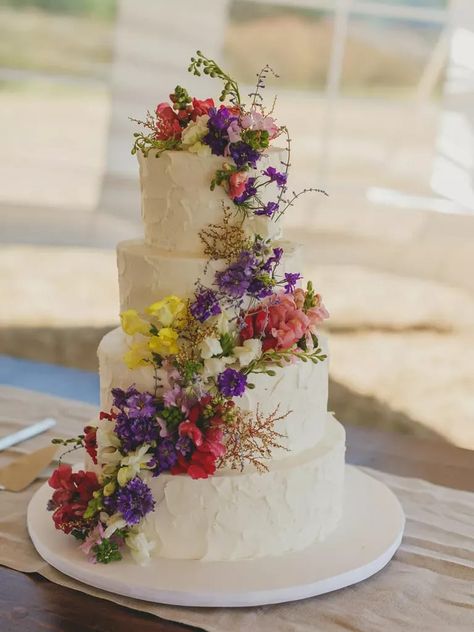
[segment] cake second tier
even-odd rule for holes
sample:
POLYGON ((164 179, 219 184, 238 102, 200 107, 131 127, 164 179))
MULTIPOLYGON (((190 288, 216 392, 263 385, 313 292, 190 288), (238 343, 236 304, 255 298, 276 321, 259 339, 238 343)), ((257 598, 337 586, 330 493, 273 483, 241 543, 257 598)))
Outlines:
MULTIPOLYGON (((122 311, 129 309, 134 309, 142 311, 153 302, 169 295, 177 295, 184 299, 193 296, 196 281, 200 280, 205 286, 212 283, 215 272, 225 266, 224 261, 214 261, 208 262, 206 258, 202 256, 185 255, 161 250, 147 244, 142 240, 130 240, 119 243, 117 247, 117 260, 119 280, 120 306, 122 311)), ((295 272, 301 269, 301 250, 299 246, 288 242, 279 242, 285 253, 278 270, 282 276, 285 272, 295 272)))
MULTIPOLYGON (((244 395, 235 399, 236 404, 243 409, 254 413, 258 410, 264 415, 270 415, 278 408, 278 415, 285 416, 275 423, 274 429, 282 435, 278 441, 281 447, 271 449, 272 459, 281 459, 306 450, 316 445, 324 435, 327 416, 328 382, 328 360, 316 364, 309 362, 297 362, 281 367, 275 366, 275 376, 260 374, 251 375, 251 380, 255 387, 246 391, 244 395)), ((125 389, 134 384, 139 390, 153 392, 156 384, 153 369, 146 366, 131 370, 125 365, 123 358, 128 348, 128 337, 118 328, 108 333, 102 340, 98 349, 101 403, 101 409, 107 411, 112 407, 111 389, 117 387, 125 389)), ((322 337, 320 342, 323 352, 327 354, 327 341, 322 337)))

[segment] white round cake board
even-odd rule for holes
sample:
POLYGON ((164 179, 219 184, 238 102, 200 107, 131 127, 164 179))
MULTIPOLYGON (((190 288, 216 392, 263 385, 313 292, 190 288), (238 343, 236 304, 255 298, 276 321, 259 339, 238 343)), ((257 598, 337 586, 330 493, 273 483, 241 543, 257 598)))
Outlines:
POLYGON ((400 544, 404 528, 405 517, 398 499, 385 485, 352 466, 346 466, 344 513, 338 528, 322 542, 318 542, 303 550, 281 556, 242 561, 216 562, 154 558, 148 566, 138 566, 127 554, 122 561, 106 564, 91 564, 80 550, 75 539, 56 530, 46 505, 52 491, 47 484, 41 487, 30 501, 27 517, 30 536, 39 554, 56 569, 84 583, 110 592, 157 603, 187 606, 218 607, 233 607, 254 606, 299 600, 339 589, 361 581, 378 572, 390 561, 400 544))

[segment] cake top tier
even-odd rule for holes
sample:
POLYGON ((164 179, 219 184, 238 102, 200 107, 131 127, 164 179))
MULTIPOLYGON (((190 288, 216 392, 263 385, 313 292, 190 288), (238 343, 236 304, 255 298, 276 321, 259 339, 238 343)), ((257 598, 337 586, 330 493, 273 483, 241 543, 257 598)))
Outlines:
POLYGON ((278 184, 265 174, 279 173, 282 178, 281 166, 285 158, 285 150, 271 148, 259 157, 258 169, 250 168, 244 172, 237 172, 230 178, 239 183, 232 185, 243 198, 255 190, 255 195, 250 195, 240 207, 230 199, 228 190, 219 185, 211 188, 211 183, 216 174, 225 169, 234 170, 236 164, 220 156, 174 150, 162 152, 157 158, 156 152, 151 151, 146 155, 139 151, 140 180, 142 215, 145 228, 145 241, 150 245, 166 251, 188 255, 203 255, 202 231, 211 225, 217 225, 222 221, 223 209, 227 210, 231 223, 242 226, 250 238, 257 233, 264 238, 281 237, 281 223, 264 209, 272 209, 279 192, 278 184), (251 206, 260 206, 262 213, 248 212, 251 206))

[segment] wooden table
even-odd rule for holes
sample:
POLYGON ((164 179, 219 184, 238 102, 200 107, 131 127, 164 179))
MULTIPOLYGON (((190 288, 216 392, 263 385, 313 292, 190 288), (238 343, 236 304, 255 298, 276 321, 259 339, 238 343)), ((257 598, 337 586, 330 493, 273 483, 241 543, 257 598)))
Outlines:
MULTIPOLYGON (((0 632, 36 632, 40 630, 59 632, 129 632, 134 629, 143 632, 181 632, 198 629, 162 620, 152 615, 139 613, 98 598, 94 598, 52 583, 35 574, 28 575, 0 567, 0 632)), ((369 466, 384 471, 404 476, 423 478, 434 483, 459 489, 474 491, 474 452, 457 448, 447 444, 417 439, 409 436, 387 433, 365 428, 347 427, 347 461, 352 464, 369 466)))

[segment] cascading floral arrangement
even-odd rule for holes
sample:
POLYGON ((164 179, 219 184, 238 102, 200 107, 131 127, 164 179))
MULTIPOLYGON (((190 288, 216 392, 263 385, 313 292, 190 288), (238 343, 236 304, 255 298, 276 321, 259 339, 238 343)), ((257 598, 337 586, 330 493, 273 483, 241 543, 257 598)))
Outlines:
POLYGON ((252 376, 257 374, 276 375, 276 370, 297 362, 320 362, 327 359, 318 344, 317 328, 329 315, 310 281, 305 288, 297 286, 302 278, 299 272, 279 274, 278 269, 284 255, 282 245, 274 240, 272 228, 300 195, 314 188, 286 195, 290 160, 290 141, 286 128, 279 125, 263 105, 262 92, 268 74, 274 72, 267 66, 259 73, 249 108, 242 103, 237 83, 198 50, 189 67, 191 73, 220 78, 224 83, 218 108, 212 99, 194 99, 179 85, 170 96, 170 103, 160 103, 142 124, 147 132, 136 132, 132 154, 175 150, 222 157, 224 161, 209 184, 210 188, 224 187, 230 204, 224 204, 222 221, 203 230, 200 235, 205 255, 223 264, 208 287, 197 281, 194 296, 186 299, 171 294, 150 305, 142 314, 131 308, 121 314, 121 326, 128 338, 128 350, 123 360, 131 370, 147 366, 153 375, 154 390, 142 393, 133 385, 126 389, 113 388, 113 409, 101 412, 97 426, 87 426, 81 436, 55 443, 85 448, 94 465, 90 471, 73 472, 69 465, 61 464, 48 481, 54 492, 49 504, 56 528, 75 536, 91 561, 107 563, 121 558, 124 544, 140 564, 148 561, 154 543, 149 542, 140 526, 157 503, 147 482, 161 475, 187 475, 194 479, 211 477, 218 468, 243 469, 247 464, 264 473, 273 448, 284 449, 280 442, 283 435, 275 430, 275 423, 286 418, 290 411, 279 414, 278 404, 270 416, 240 408, 239 399, 253 386, 252 376), (259 170, 258 164, 273 139, 286 135, 287 160, 278 165, 259 170), (264 202, 262 192, 274 191, 274 200, 264 202), (255 223, 253 233, 243 229, 249 218, 255 223))

